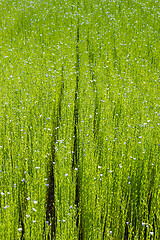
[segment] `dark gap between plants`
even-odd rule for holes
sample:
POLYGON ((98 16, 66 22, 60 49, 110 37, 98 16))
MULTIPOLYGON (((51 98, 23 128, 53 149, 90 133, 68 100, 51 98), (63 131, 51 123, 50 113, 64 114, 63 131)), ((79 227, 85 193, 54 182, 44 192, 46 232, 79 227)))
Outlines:
POLYGON ((58 131, 60 126, 61 118, 61 111, 64 86, 64 79, 63 72, 64 70, 62 65, 62 76, 60 93, 58 103, 56 106, 56 102, 53 108, 53 128, 52 132, 51 149, 51 154, 49 170, 49 184, 47 194, 47 200, 46 215, 46 219, 51 225, 51 239, 55 239, 56 237, 56 217, 55 198, 55 166, 56 156, 55 149, 56 143, 58 139, 58 131), (58 113, 57 111, 58 108, 58 113), (56 107, 57 105, 57 109, 56 107))

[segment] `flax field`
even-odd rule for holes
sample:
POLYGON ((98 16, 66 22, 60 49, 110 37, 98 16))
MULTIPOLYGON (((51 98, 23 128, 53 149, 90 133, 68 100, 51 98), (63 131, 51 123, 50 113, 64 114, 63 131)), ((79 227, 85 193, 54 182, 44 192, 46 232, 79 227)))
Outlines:
POLYGON ((14 0, 0 0, 0 240, 160 240, 160 235, 160 23, 160 2, 155 0, 14 0))

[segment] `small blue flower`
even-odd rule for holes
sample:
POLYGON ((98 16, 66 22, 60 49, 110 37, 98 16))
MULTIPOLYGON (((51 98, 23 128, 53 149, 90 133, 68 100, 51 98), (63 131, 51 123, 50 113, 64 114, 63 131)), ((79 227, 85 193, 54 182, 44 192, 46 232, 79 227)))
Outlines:
POLYGON ((2 208, 5 209, 9 207, 7 204, 5 207, 2 208))

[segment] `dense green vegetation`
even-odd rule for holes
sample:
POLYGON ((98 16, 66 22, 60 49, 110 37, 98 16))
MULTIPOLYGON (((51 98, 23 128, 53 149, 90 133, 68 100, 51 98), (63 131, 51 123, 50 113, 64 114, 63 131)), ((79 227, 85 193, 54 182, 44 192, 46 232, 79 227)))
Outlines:
POLYGON ((159 113, 160 95, 160 47, 159 2, 155 0, 47 0, 27 1, 23 0, 0 0, 0 46, 1 50, 0 61, 0 240, 21 239, 29 240, 42 239, 70 240, 74 239, 85 240, 91 239, 95 240, 146 239, 160 240, 160 165, 159 156, 160 144, 159 113))

